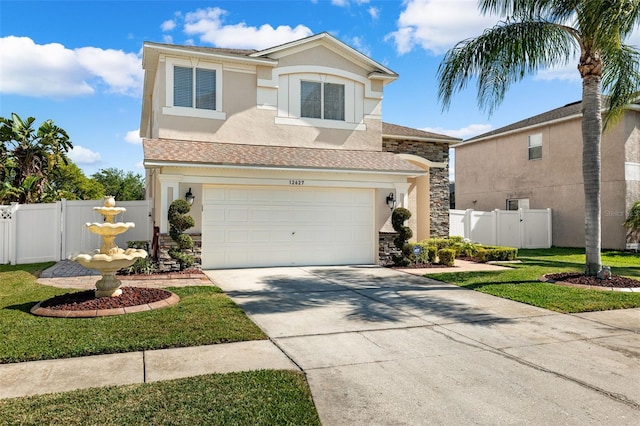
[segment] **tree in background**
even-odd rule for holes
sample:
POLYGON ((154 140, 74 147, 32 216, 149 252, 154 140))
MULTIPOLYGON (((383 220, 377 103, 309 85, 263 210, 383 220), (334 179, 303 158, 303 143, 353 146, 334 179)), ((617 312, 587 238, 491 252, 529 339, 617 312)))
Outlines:
POLYGON ((116 200, 123 201, 144 200, 145 196, 145 191, 144 180, 140 174, 135 174, 130 171, 126 173, 122 170, 114 168, 107 168, 93 174, 92 178, 104 187, 104 194, 114 196, 116 200))
POLYGON ((582 79, 582 107, 583 167, 585 210, 585 225, 586 275, 595 276, 601 272, 601 138, 603 126, 601 88, 608 94, 604 122, 604 128, 622 116, 626 106, 636 98, 640 83, 640 51, 634 46, 625 45, 624 41, 640 23, 640 0, 478 0, 480 12, 500 15, 504 20, 478 37, 462 41, 447 52, 438 70, 439 84, 439 97, 445 108, 449 106, 454 93, 464 88, 471 79, 477 77, 477 94, 479 106, 488 109, 489 115, 501 101, 511 84, 518 81, 540 69, 568 63, 575 53, 579 53, 578 71, 582 79))
POLYGON ((67 153, 73 146, 66 131, 56 126, 51 119, 45 121, 36 129, 34 128, 35 118, 31 116, 24 120, 13 112, 10 118, 0 117, 0 204, 12 202, 27 203, 34 203, 41 202, 56 197, 49 178, 58 165, 68 163, 67 153))
POLYGON ((95 200, 102 199, 105 195, 104 186, 94 179, 88 178, 77 165, 70 161, 66 164, 60 164, 53 172, 51 179, 51 185, 60 199, 64 198, 68 200, 95 200))

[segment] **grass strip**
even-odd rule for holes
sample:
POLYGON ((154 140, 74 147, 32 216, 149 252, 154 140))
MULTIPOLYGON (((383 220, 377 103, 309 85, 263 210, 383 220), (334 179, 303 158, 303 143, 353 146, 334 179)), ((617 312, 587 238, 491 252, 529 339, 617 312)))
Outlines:
POLYGON ((44 286, 36 283, 38 266, 31 265, 0 269, 0 306, 0 363, 8 363, 156 349, 191 346, 264 339, 268 338, 244 313, 235 303, 214 286, 169 288, 181 298, 181 302, 172 307, 126 315, 106 317, 74 319, 39 317, 30 314, 30 309, 38 302, 73 290, 44 286))
MULTIPOLYGON (((580 272, 584 270, 585 258, 583 249, 561 248, 532 250, 519 250, 518 258, 523 263, 510 265, 511 269, 503 271, 429 274, 428 277, 485 293, 562 313, 575 313, 640 307, 640 293, 593 290, 561 286, 540 282, 538 278, 544 274, 571 271, 580 272)), ((630 253, 610 251, 602 253, 603 264, 611 266, 614 274, 625 276, 636 279, 640 279, 640 256, 630 253)))
POLYGON ((307 383, 302 372, 263 370, 259 371, 208 375, 160 382, 83 390, 53 394, 0 400, 0 424, 40 425, 44 424, 59 425, 121 425, 142 424, 185 425, 208 424, 212 425, 243 424, 250 425, 319 425, 320 423, 307 383))

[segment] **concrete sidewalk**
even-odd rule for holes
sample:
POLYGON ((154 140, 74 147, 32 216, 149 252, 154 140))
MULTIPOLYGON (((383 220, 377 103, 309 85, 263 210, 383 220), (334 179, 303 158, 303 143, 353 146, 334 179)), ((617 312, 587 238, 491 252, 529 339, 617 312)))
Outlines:
MULTIPOLYGON (((206 374, 266 369, 281 369, 300 370, 293 362, 269 340, 135 352, 7 364, 0 364, 0 398, 9 398, 90 388, 167 380, 206 374)), ((64 260, 42 272, 37 281, 41 284, 63 288, 92 289, 99 278, 99 274, 72 261, 64 260)), ((214 285, 205 274, 191 276, 179 275, 162 279, 122 279, 122 286, 151 287, 175 287, 199 285, 214 285)))
POLYGON ((9 398, 90 388, 160 381, 206 374, 267 369, 277 369, 300 370, 297 366, 280 351, 271 341, 264 340, 204 346, 168 349, 93 356, 8 364, 0 364, 0 398, 9 398))

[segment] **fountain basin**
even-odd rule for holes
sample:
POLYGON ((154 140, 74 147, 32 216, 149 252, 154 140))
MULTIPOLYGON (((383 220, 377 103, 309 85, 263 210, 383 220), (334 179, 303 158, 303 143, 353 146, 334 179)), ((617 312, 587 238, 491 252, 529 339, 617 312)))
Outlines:
POLYGON ((141 249, 122 249, 118 248, 111 254, 105 254, 99 252, 95 254, 80 254, 70 258, 87 268, 97 270, 102 274, 102 278, 96 282, 96 289, 95 293, 96 297, 112 297, 122 295, 122 290, 120 289, 121 281, 114 276, 118 270, 129 267, 139 258, 146 258, 148 255, 146 251, 141 249))
POLYGON ((102 236, 115 236, 126 232, 128 229, 136 227, 134 223, 130 222, 122 223, 124 222, 110 223, 107 222, 103 223, 94 222, 92 223, 86 223, 85 226, 87 228, 93 233, 102 236))

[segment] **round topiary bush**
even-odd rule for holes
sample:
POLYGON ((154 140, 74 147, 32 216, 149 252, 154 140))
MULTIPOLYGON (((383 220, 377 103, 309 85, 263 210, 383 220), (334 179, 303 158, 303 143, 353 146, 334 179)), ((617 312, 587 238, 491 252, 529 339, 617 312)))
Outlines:
POLYGON ((398 266, 408 266, 411 262, 408 256, 409 254, 405 247, 408 241, 413 235, 412 230, 403 224, 412 216, 411 212, 405 208, 399 207, 394 210, 392 214, 392 225, 397 234, 394 240, 395 247, 400 251, 399 255, 394 256, 394 263, 398 266))
POLYGON ((194 219, 190 216, 186 214, 190 211, 190 206, 188 202, 182 199, 176 199, 171 204, 168 211, 168 219, 170 227, 169 234, 178 246, 172 248, 167 252, 171 258, 176 259, 180 265, 180 271, 193 265, 194 261, 194 257, 184 251, 193 248, 193 241, 191 237, 183 232, 195 225, 194 219))

